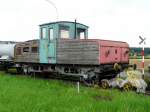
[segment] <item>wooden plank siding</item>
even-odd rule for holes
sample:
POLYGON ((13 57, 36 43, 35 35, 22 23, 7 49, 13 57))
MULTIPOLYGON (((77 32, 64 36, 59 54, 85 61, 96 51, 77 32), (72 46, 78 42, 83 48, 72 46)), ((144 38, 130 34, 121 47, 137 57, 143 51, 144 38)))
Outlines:
POLYGON ((39 47, 39 41, 37 40, 30 40, 32 41, 21 42, 23 43, 16 44, 15 49, 15 56, 14 61, 18 63, 39 63, 39 49, 38 51, 39 47), (26 47, 29 47, 29 52, 24 52, 23 49, 24 48, 26 47), (30 50, 34 47, 37 47, 37 52, 32 52, 32 50, 30 50), (18 49, 16 48, 20 48, 21 50, 21 52, 20 53, 16 53, 19 51, 17 51, 18 49))
POLYGON ((16 62, 29 63, 39 63, 39 54, 37 53, 29 53, 31 54, 27 53, 29 54, 24 54, 16 56, 15 61, 16 62))
POLYGON ((57 52, 56 57, 57 55, 57 63, 60 64, 89 64, 91 65, 95 64, 99 64, 99 45, 97 41, 89 40, 83 41, 85 40, 64 40, 61 39, 57 40, 57 46, 56 48, 57 52))

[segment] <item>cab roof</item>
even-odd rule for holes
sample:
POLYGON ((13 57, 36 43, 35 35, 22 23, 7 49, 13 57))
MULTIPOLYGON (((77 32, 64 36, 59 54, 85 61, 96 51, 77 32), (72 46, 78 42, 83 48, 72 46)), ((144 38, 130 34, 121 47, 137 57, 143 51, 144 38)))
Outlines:
MULTIPOLYGON (((53 22, 41 24, 39 26, 49 25, 54 24, 69 23, 70 23, 74 24, 75 22, 67 21, 55 21, 57 22, 53 22)), ((77 24, 79 24, 88 28, 90 27, 81 23, 76 22, 76 25, 77 24)))

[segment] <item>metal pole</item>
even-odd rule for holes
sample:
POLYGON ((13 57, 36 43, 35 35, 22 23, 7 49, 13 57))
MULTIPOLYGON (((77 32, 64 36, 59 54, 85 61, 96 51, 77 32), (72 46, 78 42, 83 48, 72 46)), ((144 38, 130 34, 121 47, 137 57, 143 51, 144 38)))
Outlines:
POLYGON ((45 0, 49 3, 55 8, 57 16, 56 19, 58 22, 59 15, 58 10, 55 4, 53 4, 55 3, 50 0, 45 0))
POLYGON ((78 94, 80 92, 79 83, 80 82, 77 82, 77 86, 78 94))
POLYGON ((74 34, 74 39, 76 39, 76 18, 74 24, 75 25, 74 34))
POLYGON ((143 43, 142 50, 142 72, 144 78, 144 45, 143 43))

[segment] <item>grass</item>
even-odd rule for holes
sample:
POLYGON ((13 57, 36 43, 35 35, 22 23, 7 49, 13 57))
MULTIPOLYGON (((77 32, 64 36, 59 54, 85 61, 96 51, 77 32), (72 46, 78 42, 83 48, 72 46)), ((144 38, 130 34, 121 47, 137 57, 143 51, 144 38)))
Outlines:
POLYGON ((76 85, 72 83, 54 80, 35 79, 23 76, 14 76, 0 72, 0 112, 149 112, 150 110, 150 96, 146 96, 141 94, 137 94, 133 92, 122 92, 118 90, 105 90, 97 88, 92 88, 81 86, 80 88, 80 92, 78 95, 76 85))

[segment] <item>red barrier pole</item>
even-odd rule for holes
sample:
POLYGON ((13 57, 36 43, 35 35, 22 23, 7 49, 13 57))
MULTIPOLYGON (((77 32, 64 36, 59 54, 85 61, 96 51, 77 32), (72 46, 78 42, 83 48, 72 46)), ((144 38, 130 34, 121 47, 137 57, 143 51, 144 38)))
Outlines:
POLYGON ((142 73, 144 77, 144 45, 143 43, 142 52, 142 73))

